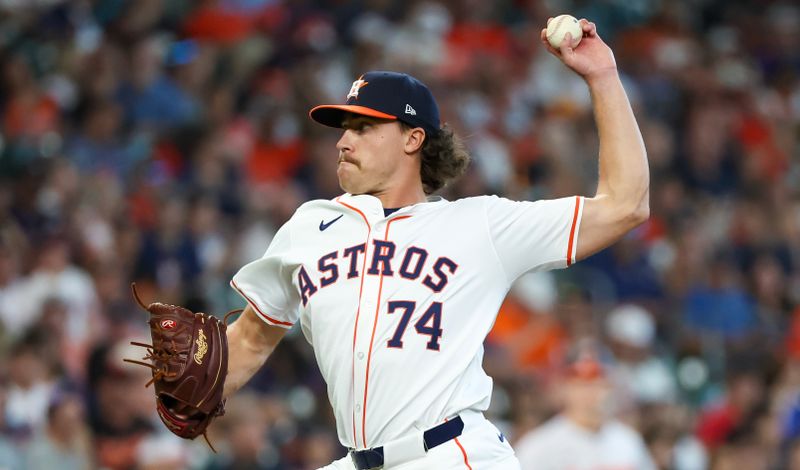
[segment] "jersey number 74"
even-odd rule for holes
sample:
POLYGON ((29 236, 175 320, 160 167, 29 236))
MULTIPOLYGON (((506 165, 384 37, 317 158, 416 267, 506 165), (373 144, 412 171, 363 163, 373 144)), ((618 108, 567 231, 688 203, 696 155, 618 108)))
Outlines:
MULTIPOLYGON (((431 338, 427 343, 427 349, 432 350, 439 351, 440 347, 439 341, 442 335, 441 321, 442 309, 442 304, 439 302, 433 302, 417 321, 414 325, 414 327, 418 334, 427 335, 431 338)), ((391 314, 398 310, 403 310, 403 312, 393 337, 387 341, 387 346, 393 348, 403 348, 403 343, 402 339, 417 303, 413 301, 390 301, 388 304, 388 313, 391 314)))

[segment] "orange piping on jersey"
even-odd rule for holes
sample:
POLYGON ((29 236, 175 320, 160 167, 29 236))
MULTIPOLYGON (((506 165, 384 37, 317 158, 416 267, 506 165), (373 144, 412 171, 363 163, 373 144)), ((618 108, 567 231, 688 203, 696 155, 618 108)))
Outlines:
POLYGON ((457 437, 455 438, 454 439, 456 444, 459 448, 461 451, 462 455, 464 459, 464 462, 466 466, 469 470, 473 470, 469 463, 467 455, 464 448, 460 442, 457 437))
MULTIPOLYGON (((382 287, 383 281, 383 268, 380 275, 378 296, 373 326, 368 353, 364 391, 363 409, 362 420, 362 435, 364 447, 367 448, 365 422, 367 411, 367 399, 369 374, 371 359, 371 355, 378 318, 381 302, 382 287)), ((384 240, 388 241, 388 236, 390 225, 395 221, 409 218, 412 216, 401 216, 388 220, 386 227, 384 240)), ((366 258, 366 249, 365 251, 365 260, 366 258)))
MULTIPOLYGON (((473 470, 472 469, 468 461, 468 458, 464 449, 457 437, 454 438, 456 444, 459 448, 461 451, 464 461, 465 464, 469 470, 473 470)), ((447 420, 449 419, 445 418, 445 422, 449 421, 447 420)))
POLYGON ((258 314, 271 323, 278 325, 287 326, 292 327, 293 323, 281 321, 273 318, 269 316, 260 310, 256 303, 245 294, 236 284, 232 279, 230 282, 231 286, 241 294, 254 309, 258 314))
MULTIPOLYGON (((351 361, 351 373, 352 371, 351 383, 354 390, 355 390, 354 376, 355 365, 354 367, 355 355, 355 349, 357 333, 357 327, 360 314, 360 309, 366 265, 368 248, 367 243, 371 230, 371 226, 363 212, 357 208, 340 201, 340 197, 335 200, 342 205, 358 213, 364 220, 368 228, 367 240, 365 240, 364 260, 362 264, 360 290, 359 291, 358 305, 353 334, 353 341, 351 361)), ((355 412, 352 416, 353 436, 353 442, 355 446, 357 440, 356 431, 355 412)), ((363 434, 363 427, 362 429, 362 436, 363 434)))
POLYGON ((574 261, 572 258, 573 247, 575 231, 578 219, 579 210, 580 206, 580 196, 576 196, 576 200, 574 212, 573 219, 570 231, 568 246, 567 251, 567 266, 570 266, 574 261))

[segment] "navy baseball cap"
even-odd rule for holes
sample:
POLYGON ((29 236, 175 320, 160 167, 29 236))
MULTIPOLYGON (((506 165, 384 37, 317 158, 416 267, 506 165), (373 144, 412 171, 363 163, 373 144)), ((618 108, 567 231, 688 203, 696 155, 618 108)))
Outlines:
POLYGON ((439 109, 433 96, 427 87, 422 82, 407 74, 387 71, 372 71, 364 74, 353 83, 347 95, 345 104, 316 105, 309 113, 310 119, 330 127, 341 128, 345 114, 348 113, 401 121, 415 127, 422 127, 430 135, 436 134, 440 128, 439 109))

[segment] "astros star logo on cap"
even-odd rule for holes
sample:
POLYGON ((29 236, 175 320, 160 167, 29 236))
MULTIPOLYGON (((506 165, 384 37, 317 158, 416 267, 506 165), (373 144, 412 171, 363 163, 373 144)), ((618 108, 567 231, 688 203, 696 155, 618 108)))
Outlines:
POLYGON ((341 128, 347 113, 387 120, 397 120, 414 127, 423 127, 429 136, 437 134, 441 126, 439 110, 434 98, 427 86, 415 78, 407 74, 388 71, 371 71, 363 74, 353 82, 344 104, 323 104, 310 109, 309 116, 314 120, 326 126, 341 128), (368 84, 369 88, 363 89, 368 84))
POLYGON ((348 99, 352 97, 354 98, 358 98, 359 89, 369 83, 365 81, 363 81, 363 74, 358 80, 354 81, 349 92, 348 93, 346 98, 348 99))

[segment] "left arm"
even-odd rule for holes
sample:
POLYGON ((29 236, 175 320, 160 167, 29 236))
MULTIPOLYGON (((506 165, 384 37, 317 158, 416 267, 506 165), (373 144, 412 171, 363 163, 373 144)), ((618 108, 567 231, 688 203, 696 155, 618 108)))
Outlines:
POLYGON ((224 386, 223 397, 229 397, 249 381, 271 354, 288 329, 268 324, 259 318, 252 306, 248 305, 240 316, 230 327, 227 332, 227 338, 229 347, 228 364, 228 374, 224 386))

